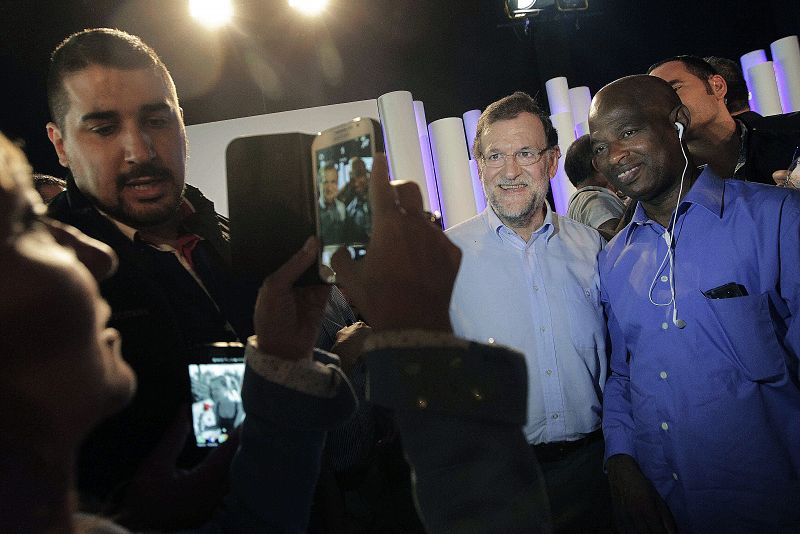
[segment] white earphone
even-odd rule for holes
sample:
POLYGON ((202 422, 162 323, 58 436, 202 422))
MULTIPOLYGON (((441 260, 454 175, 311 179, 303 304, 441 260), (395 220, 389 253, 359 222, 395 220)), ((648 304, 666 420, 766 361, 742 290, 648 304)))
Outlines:
MULTIPOLYGON (((667 251, 652 280, 648 294, 649 301, 656 306, 667 306, 672 305, 672 324, 681 330, 687 326, 687 322, 678 317, 677 301, 675 293, 674 272, 674 259, 672 251, 675 237, 677 218, 677 211, 680 201, 684 183, 684 179, 689 165, 688 157, 681 142, 681 149, 685 162, 685 166, 682 173, 677 203, 671 219, 671 223, 665 230, 662 236, 666 244, 667 251), (667 261, 669 266, 669 279, 670 299, 666 302, 656 302, 653 298, 653 292, 659 275, 667 264, 667 261), (672 227, 672 232, 668 229, 672 227)), ((674 122, 677 131, 679 140, 681 140, 684 132, 684 125, 679 122, 674 122)))

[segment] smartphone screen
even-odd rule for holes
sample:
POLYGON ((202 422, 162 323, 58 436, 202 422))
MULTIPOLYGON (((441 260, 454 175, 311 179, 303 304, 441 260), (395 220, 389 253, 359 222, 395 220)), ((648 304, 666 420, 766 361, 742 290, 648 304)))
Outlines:
POLYGON ((241 389, 245 366, 243 345, 236 343, 221 343, 198 348, 197 363, 190 363, 187 367, 192 395, 191 415, 196 447, 216 447, 227 441, 233 431, 241 424, 245 417, 241 397, 241 389))
POLYGON ((372 231, 372 215, 369 203, 369 181, 376 149, 383 150, 379 124, 375 120, 358 118, 350 122, 322 132, 317 136, 312 145, 312 157, 317 195, 317 227, 322 247, 320 254, 320 276, 329 283, 335 281, 330 265, 331 255, 342 246, 348 249, 352 257, 358 259, 365 254, 372 231))

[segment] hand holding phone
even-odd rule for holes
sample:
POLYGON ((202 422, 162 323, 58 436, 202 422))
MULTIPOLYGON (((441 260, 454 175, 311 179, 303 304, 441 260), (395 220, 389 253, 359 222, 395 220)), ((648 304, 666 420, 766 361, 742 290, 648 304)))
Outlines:
POLYGON ((369 253, 362 261, 356 261, 343 251, 338 252, 332 257, 338 280, 372 327, 376 330, 421 328, 429 330, 452 331, 449 315, 449 302, 461 259, 461 252, 424 213, 421 195, 418 186, 411 182, 388 183, 388 167, 385 157, 376 155, 370 187, 370 197, 373 208, 373 233, 369 253))
POLYGON ((322 284, 298 287, 295 282, 310 266, 314 265, 318 251, 318 240, 314 237, 310 237, 299 251, 283 265, 266 279, 259 292, 254 315, 254 326, 259 349, 263 352, 284 359, 297 360, 311 356, 314 344, 317 339, 330 287, 322 284))

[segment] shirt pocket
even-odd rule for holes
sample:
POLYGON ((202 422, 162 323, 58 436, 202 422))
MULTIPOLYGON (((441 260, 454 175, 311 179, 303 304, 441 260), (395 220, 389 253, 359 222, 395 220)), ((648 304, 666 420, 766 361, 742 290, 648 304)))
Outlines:
POLYGON ((712 341, 751 382, 775 382, 786 374, 787 369, 785 360, 786 354, 779 341, 773 325, 773 318, 770 312, 770 293, 766 292, 759 295, 754 295, 721 299, 704 299, 711 311, 711 315, 718 323, 720 335, 716 338, 713 327, 708 334, 712 341))
POLYGON ((573 345, 578 349, 595 349, 605 346, 606 328, 604 316, 600 303, 599 294, 596 288, 569 285, 562 288, 565 299, 570 334, 573 345))

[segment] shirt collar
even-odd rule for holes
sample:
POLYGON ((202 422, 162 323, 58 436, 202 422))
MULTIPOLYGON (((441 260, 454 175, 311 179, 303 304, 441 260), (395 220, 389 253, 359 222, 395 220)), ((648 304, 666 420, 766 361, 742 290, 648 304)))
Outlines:
MULTIPOLYGON (((545 236, 547 241, 558 232, 558 219, 550 207, 548 202, 544 200, 545 214, 542 225, 538 229, 533 232, 531 238, 527 243, 531 243, 541 236, 545 236)), ((494 211, 491 205, 487 204, 484 214, 485 219, 490 228, 495 235, 502 239, 504 233, 512 232, 521 241, 522 239, 516 234, 512 228, 508 227, 502 222, 494 211)))
MULTIPOLYGON (((678 206, 679 210, 687 204, 694 204, 702 207, 721 219, 723 212, 723 204, 725 181, 716 175, 708 165, 702 172, 678 206)), ((637 203, 632 219, 626 230, 625 237, 626 243, 630 242, 631 235, 636 228, 653 222, 647 215, 641 203, 637 203)))

